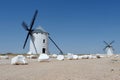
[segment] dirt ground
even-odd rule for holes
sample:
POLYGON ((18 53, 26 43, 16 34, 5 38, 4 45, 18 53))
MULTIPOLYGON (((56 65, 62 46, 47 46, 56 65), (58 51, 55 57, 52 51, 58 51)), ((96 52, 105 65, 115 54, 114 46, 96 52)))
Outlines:
POLYGON ((74 60, 69 60, 65 59, 64 61, 59 61, 55 59, 51 59, 50 62, 38 62, 37 59, 28 59, 28 65, 11 65, 10 62, 11 59, 5 60, 0 60, 0 80, 120 80, 120 60, 119 56, 118 58, 109 57, 111 58, 90 59, 86 59, 74 60))

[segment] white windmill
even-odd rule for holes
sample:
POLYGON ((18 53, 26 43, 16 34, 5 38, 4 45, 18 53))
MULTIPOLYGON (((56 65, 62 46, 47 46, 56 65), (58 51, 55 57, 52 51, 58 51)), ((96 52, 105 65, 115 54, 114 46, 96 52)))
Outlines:
POLYGON ((30 35, 30 46, 29 53, 36 54, 44 54, 42 53, 47 54, 48 54, 49 50, 48 52, 48 39, 50 39, 59 50, 61 54, 63 54, 62 50, 59 48, 49 35, 49 33, 45 31, 42 27, 39 27, 35 29, 32 29, 33 26, 37 15, 38 14, 38 10, 36 10, 32 20, 31 25, 30 23, 30 28, 28 28, 29 26, 27 26, 27 25, 24 21, 22 24, 23 28, 27 31, 28 31, 28 33, 24 43, 23 50, 25 48, 27 41, 30 35))
POLYGON ((106 49, 107 53, 108 57, 109 56, 113 55, 114 47, 113 49, 112 44, 115 42, 113 41, 110 43, 108 43, 104 41, 104 42, 106 45, 104 49, 103 48, 104 52, 106 49))
POLYGON ((33 36, 30 40, 30 50, 29 51, 34 54, 35 52, 35 54, 38 53, 38 54, 43 53, 47 54, 48 52, 48 33, 41 27, 39 27, 35 29, 34 30, 32 33, 33 36), (35 44, 35 48, 34 46, 35 44), (33 42, 34 42, 34 43, 33 44, 33 42))

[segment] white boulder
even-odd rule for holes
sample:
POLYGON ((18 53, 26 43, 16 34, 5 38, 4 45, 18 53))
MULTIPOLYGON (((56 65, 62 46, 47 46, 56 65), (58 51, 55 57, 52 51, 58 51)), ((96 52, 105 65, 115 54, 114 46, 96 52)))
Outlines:
POLYGON ((52 56, 53 58, 57 58, 57 54, 53 54, 52 56))
POLYGON ((92 56, 90 57, 88 58, 90 59, 97 59, 97 56, 90 55, 92 56))
POLYGON ((78 56, 78 59, 82 59, 83 56, 78 56))
POLYGON ((120 57, 119 56, 119 55, 115 55, 114 58, 120 57))
POLYGON ((19 55, 14 57, 11 59, 11 64, 18 65, 23 65, 28 64, 28 63, 24 56, 23 55, 19 55))
POLYGON ((37 55, 31 55, 29 56, 25 56, 29 59, 36 59, 37 57, 37 55))
POLYGON ((73 54, 69 53, 68 53, 66 57, 67 59, 72 60, 73 58, 73 54))
POLYGON ((49 61, 50 59, 50 57, 46 54, 40 54, 39 58, 38 59, 39 62, 49 61))
POLYGON ((76 60, 78 59, 78 55, 73 55, 73 59, 76 60))
POLYGON ((9 59, 9 56, 5 55, 6 56, 0 56, 0 59, 9 59))
POLYGON ((88 59, 90 57, 88 55, 84 55, 83 54, 82 59, 88 59))
POLYGON ((59 61, 64 60, 64 56, 62 55, 58 55, 57 58, 57 60, 61 60, 59 61))

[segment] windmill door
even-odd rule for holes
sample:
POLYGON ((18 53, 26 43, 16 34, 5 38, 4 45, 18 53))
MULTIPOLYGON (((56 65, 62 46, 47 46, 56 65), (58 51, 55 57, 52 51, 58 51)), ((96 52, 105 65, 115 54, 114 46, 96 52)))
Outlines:
POLYGON ((46 49, 44 47, 42 50, 42 53, 45 53, 46 51, 46 49))

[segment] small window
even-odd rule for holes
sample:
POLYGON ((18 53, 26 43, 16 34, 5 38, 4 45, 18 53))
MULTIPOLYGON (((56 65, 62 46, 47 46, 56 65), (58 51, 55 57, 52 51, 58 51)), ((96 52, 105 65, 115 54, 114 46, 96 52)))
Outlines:
POLYGON ((42 51, 42 53, 45 53, 45 48, 43 48, 42 51))
POLYGON ((43 43, 45 43, 45 39, 43 39, 43 43))

